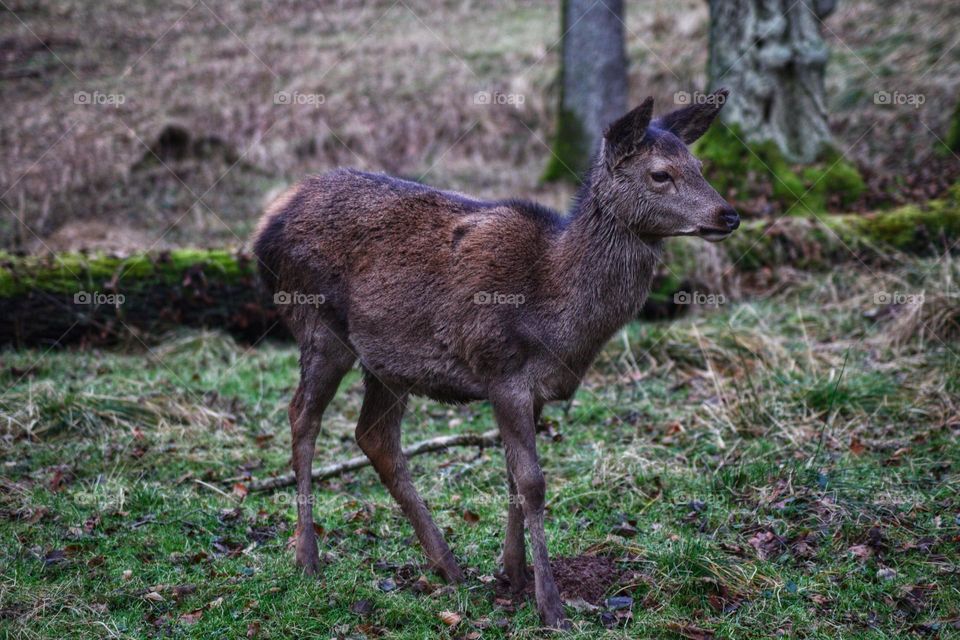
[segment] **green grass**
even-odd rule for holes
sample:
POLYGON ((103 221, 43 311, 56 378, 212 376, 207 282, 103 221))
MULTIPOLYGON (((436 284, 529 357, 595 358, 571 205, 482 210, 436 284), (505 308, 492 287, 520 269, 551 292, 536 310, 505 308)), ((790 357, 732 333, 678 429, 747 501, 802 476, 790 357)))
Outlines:
MULTIPOLYGON (((602 553, 612 556, 634 579, 610 592, 633 597, 632 615, 605 629, 600 613, 567 608, 578 634, 589 637, 678 637, 696 627, 724 638, 870 638, 957 634, 960 515, 956 344, 935 336, 891 345, 899 316, 866 314, 875 289, 892 290, 889 280, 955 294, 942 269, 920 263, 890 274, 826 274, 803 280, 772 298, 730 304, 669 324, 632 324, 604 352, 572 403, 547 408, 564 439, 539 441, 548 484, 548 534, 553 557, 602 553), (613 530, 627 520, 637 535, 624 538, 613 530)), ((0 637, 247 637, 472 637, 539 636, 536 610, 529 601, 512 610, 497 602, 486 578, 496 572, 506 508, 501 450, 456 450, 412 459, 416 482, 469 578, 464 586, 449 589, 428 572, 411 528, 369 468, 320 483, 315 492, 324 570, 319 581, 296 572, 287 544, 296 523, 291 490, 238 497, 232 484, 288 469, 286 405, 297 377, 296 352, 291 346, 267 344, 250 350, 218 334, 188 333, 168 337, 147 351, 20 351, 0 354, 0 458, 0 637), (458 612, 463 620, 451 630, 439 619, 442 611, 458 612), (411 587, 425 572, 429 594, 411 587), (474 524, 463 517, 467 509, 480 517, 474 524)), ((406 443, 457 430, 482 431, 493 427, 489 406, 450 407, 416 399, 404 423, 406 443)), ((352 373, 328 411, 318 445, 320 463, 357 455, 352 435, 362 391, 359 373, 352 373)))

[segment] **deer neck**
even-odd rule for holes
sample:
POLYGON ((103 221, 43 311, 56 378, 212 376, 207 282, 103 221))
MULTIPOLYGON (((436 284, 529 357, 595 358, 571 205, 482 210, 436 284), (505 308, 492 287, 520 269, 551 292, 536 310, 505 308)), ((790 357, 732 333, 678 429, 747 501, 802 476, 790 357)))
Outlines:
POLYGON ((584 186, 570 215, 570 221, 558 239, 553 264, 553 276, 563 289, 566 300, 564 307, 571 315, 570 322, 605 338, 638 315, 648 294, 653 277, 662 253, 662 240, 641 237, 627 226, 621 216, 616 215, 602 197, 600 190, 588 184, 584 186))

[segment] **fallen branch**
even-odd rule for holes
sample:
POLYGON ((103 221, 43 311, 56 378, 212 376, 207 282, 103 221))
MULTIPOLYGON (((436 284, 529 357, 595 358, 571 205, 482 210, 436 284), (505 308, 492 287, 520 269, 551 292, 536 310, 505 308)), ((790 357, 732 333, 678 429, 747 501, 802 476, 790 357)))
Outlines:
MULTIPOLYGON (((469 446, 488 447, 497 446, 500 442, 499 432, 495 429, 479 434, 463 434, 439 437, 419 442, 403 449, 404 455, 408 458, 425 453, 442 450, 455 446, 469 446)), ((336 463, 313 469, 311 475, 314 480, 328 478, 361 468, 370 464, 369 459, 365 456, 358 456, 342 462, 336 463)), ((294 485, 296 481, 295 475, 291 473, 252 482, 248 485, 248 491, 267 491, 294 485)))

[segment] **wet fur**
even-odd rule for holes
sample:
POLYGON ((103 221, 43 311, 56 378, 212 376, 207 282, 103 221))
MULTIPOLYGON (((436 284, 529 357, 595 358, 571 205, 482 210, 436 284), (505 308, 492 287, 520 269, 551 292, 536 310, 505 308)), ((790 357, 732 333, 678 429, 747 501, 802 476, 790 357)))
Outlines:
POLYGON ((659 240, 647 241, 632 234, 617 218, 603 213, 587 185, 569 217, 525 200, 483 201, 388 176, 349 170, 339 170, 304 180, 294 191, 284 194, 267 213, 254 245, 266 280, 276 290, 324 295, 325 303, 317 307, 292 305, 280 307, 299 341, 310 340, 304 332, 317 321, 328 326, 356 353, 362 366, 383 381, 417 394, 448 402, 464 402, 486 398, 488 381, 524 371, 528 379, 537 381, 535 395, 542 402, 570 397, 599 349, 616 329, 636 315, 644 302, 661 249, 659 240), (523 299, 523 304, 477 304, 475 296, 495 293, 523 299))

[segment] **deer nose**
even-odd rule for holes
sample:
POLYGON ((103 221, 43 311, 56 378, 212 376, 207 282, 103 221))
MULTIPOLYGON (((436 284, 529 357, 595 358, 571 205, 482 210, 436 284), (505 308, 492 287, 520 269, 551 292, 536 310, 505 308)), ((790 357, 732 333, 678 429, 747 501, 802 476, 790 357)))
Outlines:
POLYGON ((721 220, 723 221, 731 232, 737 229, 740 224, 740 218, 736 210, 729 206, 727 206, 722 211, 720 215, 721 220))

